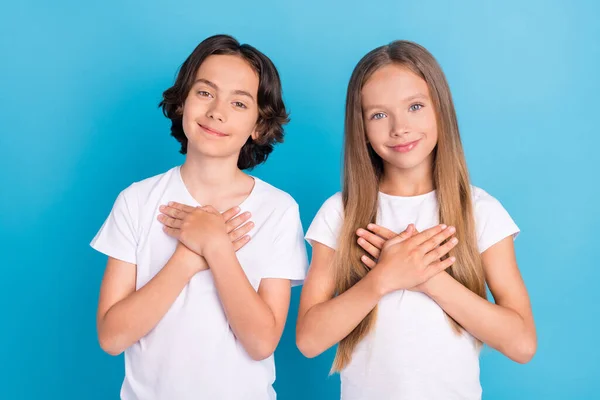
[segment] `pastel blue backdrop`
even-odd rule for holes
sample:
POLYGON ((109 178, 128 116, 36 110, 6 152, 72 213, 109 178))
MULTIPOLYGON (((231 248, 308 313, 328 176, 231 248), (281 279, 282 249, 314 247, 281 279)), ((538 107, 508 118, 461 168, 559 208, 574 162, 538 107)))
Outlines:
MULTIPOLYGON (((0 172, 1 176, 0 219, 2 328, 0 332, 0 399, 117 399, 124 371, 122 357, 112 357, 101 352, 95 334, 95 310, 105 259, 87 245, 107 215, 117 194, 131 182, 155 175, 183 162, 176 141, 169 136, 169 124, 157 107, 162 91, 171 85, 178 67, 201 40, 215 33, 229 33, 267 53, 279 68, 292 121, 287 129, 286 140, 254 174, 292 194, 299 203, 305 229, 323 201, 339 189, 345 90, 353 67, 368 50, 396 39, 414 40, 428 48, 444 67, 454 96, 472 181, 500 199, 523 231, 516 243, 520 266, 530 292, 539 335, 539 351, 531 363, 521 366, 487 348, 481 356, 481 378, 485 399, 591 399, 598 395, 600 349, 597 345, 599 321, 597 285, 600 279, 597 257, 598 199, 598 115, 600 107, 600 3, 592 1, 371 1, 235 1, 226 3, 191 1, 108 1, 100 2, 23 0, 3 3, 0 18, 0 172)), ((339 376, 327 377, 334 351, 307 361, 294 346, 294 327, 300 289, 295 288, 287 326, 276 354, 278 368, 276 386, 280 399, 336 399, 339 395, 339 376)))

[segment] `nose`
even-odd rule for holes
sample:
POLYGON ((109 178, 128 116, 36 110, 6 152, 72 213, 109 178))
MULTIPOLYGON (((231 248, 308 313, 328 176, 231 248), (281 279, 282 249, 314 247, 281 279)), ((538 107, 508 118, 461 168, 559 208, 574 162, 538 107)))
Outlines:
POLYGON ((212 102, 211 102, 210 106, 207 110, 206 116, 211 119, 216 120, 221 122, 225 122, 226 121, 226 117, 224 112, 222 106, 221 102, 216 99, 212 102))
POLYGON ((390 136, 393 137, 400 137, 408 133, 409 133, 408 122, 404 119, 396 117, 395 117, 393 118, 392 119, 392 124, 390 132, 390 136))

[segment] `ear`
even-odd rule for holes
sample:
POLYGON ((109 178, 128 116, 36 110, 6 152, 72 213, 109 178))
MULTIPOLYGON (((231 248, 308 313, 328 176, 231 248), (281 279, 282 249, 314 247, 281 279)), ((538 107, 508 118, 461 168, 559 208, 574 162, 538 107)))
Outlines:
POLYGON ((258 123, 255 125, 253 130, 250 136, 253 141, 257 141, 259 138, 261 134, 261 128, 260 123, 256 122, 258 123))

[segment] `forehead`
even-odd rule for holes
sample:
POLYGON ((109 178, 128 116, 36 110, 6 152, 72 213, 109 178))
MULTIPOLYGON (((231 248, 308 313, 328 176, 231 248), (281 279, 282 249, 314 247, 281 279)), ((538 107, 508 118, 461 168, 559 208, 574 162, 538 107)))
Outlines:
POLYGON ((397 64, 388 64, 376 70, 364 85, 361 92, 362 96, 363 104, 373 103, 375 102, 380 103, 388 101, 396 102, 410 96, 418 93, 422 93, 429 96, 429 92, 427 84, 422 78, 407 68, 397 64))
POLYGON ((196 74, 196 79, 205 79, 210 81, 217 85, 220 89, 227 90, 244 90, 256 95, 259 84, 259 78, 257 73, 248 62, 239 56, 235 55, 211 55, 204 60, 200 66, 196 74))

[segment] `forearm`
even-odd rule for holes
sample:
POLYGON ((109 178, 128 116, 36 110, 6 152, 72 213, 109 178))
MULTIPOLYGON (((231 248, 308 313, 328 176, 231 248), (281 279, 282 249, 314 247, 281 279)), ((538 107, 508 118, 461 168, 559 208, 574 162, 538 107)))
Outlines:
POLYGON ((176 299, 193 275, 192 269, 187 268, 186 261, 182 259, 176 253, 155 277, 151 279, 148 283, 111 307, 98 322, 98 334, 101 347, 109 354, 118 355, 146 335, 150 330, 154 328, 167 312, 176 299))
POLYGON ((274 351, 279 341, 280 336, 274 315, 270 308, 251 285, 236 256, 233 247, 230 242, 225 242, 217 246, 213 246, 204 254, 208 264, 211 268, 218 293, 229 323, 235 335, 249 355, 256 360, 260 360, 269 357, 274 351))
POLYGON ((441 308, 473 336, 515 361, 522 363, 527 362, 532 358, 535 351, 535 332, 517 312, 508 308, 490 302, 472 292, 453 278, 447 272, 442 272, 428 282, 425 291, 441 308))
POLYGON ((313 306, 299 319, 297 327, 297 346, 306 357, 315 357, 339 342, 343 339, 375 308, 382 296, 375 281, 375 275, 369 273, 347 291, 325 302, 313 306))

